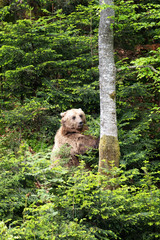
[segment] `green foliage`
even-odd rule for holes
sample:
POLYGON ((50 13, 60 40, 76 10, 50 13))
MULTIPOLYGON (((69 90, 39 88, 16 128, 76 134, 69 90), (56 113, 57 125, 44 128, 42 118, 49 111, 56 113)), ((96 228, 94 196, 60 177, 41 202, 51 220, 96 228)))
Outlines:
POLYGON ((4 193, 0 196, 1 206, 1 232, 4 239, 38 239, 128 239, 158 239, 160 236, 159 228, 160 220, 159 208, 160 204, 160 190, 154 184, 155 179, 152 173, 148 172, 149 162, 144 163, 145 167, 141 168, 141 172, 137 169, 130 171, 124 171, 121 169, 113 168, 110 176, 102 176, 97 173, 86 172, 83 161, 75 171, 65 169, 59 166, 52 168, 49 167, 50 163, 50 154, 43 152, 38 154, 32 155, 27 150, 28 146, 22 143, 17 158, 13 155, 5 153, 1 165, 1 192, 4 193), (132 183, 137 176, 142 176, 137 187, 132 183), (108 189, 107 186, 112 186, 113 190, 108 189))
MULTIPOLYGON (((85 112, 97 112, 99 108, 98 72, 97 35, 93 34, 96 29, 98 21, 95 9, 95 5, 90 5, 89 8, 82 6, 78 6, 74 13, 66 15, 60 10, 54 11, 54 14, 47 14, 38 18, 20 19, 15 22, 2 21, 0 28, 0 62, 1 92, 0 103, 2 111, 1 114, 2 118, 0 123, 3 135, 6 131, 6 127, 13 131, 18 131, 28 142, 34 150, 38 150, 39 141, 43 143, 44 137, 46 140, 44 144, 53 144, 53 137, 58 127, 58 118, 60 111, 75 107, 82 107, 85 112), (80 24, 79 16, 87 20, 80 24)), ((8 8, 13 8, 11 3, 8 8)))
POLYGON ((97 84, 94 83, 93 78, 98 77, 97 66, 97 36, 90 37, 91 32, 90 28, 93 24, 89 22, 84 23, 88 30, 85 31, 86 37, 80 28, 82 28, 77 21, 74 22, 72 18, 76 19, 81 13, 81 17, 86 16, 87 10, 79 7, 75 13, 68 16, 66 16, 59 10, 54 16, 46 17, 42 17, 37 20, 29 20, 27 19, 19 20, 15 23, 2 23, 1 28, 1 42, 2 46, 0 50, 2 74, 1 72, 4 96, 5 98, 10 96, 18 98, 23 103, 24 99, 36 96, 42 97, 57 107, 57 109, 63 109, 70 108, 74 102, 81 105, 82 99, 86 99, 84 102, 84 106, 90 101, 93 105, 97 104, 97 97, 95 100, 95 93, 97 96, 97 84), (83 94, 84 90, 87 93, 83 94), (91 96, 88 98, 89 93, 91 96))
POLYGON ((13 235, 9 233, 8 233, 7 229, 8 231, 7 227, 3 221, 0 221, 0 231, 1 239, 4 240, 14 240, 13 235))
POLYGON ((154 240, 160 238, 160 215, 159 166, 160 139, 159 122, 159 93, 160 57, 159 40, 160 6, 158 0, 127 1, 115 0, 115 22, 114 26, 117 73, 117 108, 119 135, 121 150, 121 169, 113 168, 111 173, 107 176, 100 176, 97 172, 98 159, 97 152, 89 152, 83 156, 78 156, 82 164, 77 168, 65 169, 60 165, 50 169, 50 153, 54 135, 60 124, 59 112, 74 107, 81 107, 87 114, 89 129, 87 133, 99 137, 99 95, 98 72, 98 49, 97 42, 99 14, 98 1, 51 1, 47 0, 35 1, 14 1, 0 1, 0 103, 1 109, 0 122, 0 233, 2 240, 17 239, 27 240, 36 239, 76 239, 99 239, 154 240), (89 172, 84 168, 85 164, 92 165, 93 170, 89 172))
POLYGON ((158 1, 154 0, 150 0, 148 1, 144 0, 140 1, 128 0, 127 1, 121 0, 116 0, 115 3, 116 14, 115 35, 115 41, 117 46, 121 47, 121 46, 126 49, 132 49, 138 44, 149 44, 159 39, 159 23, 160 17, 159 10, 160 6, 158 1))
MULTIPOLYGON (((32 16, 26 19, 21 16, 33 6, 33 2, 24 1, 22 6, 17 1, 13 1, 10 5, 2 9, 4 15, 6 9, 16 15, 14 5, 24 9, 23 14, 16 17, 16 21, 8 21, 6 14, 0 26, 1 46, 0 50, 1 62, 1 97, 0 102, 2 111, 0 120, 1 134, 6 137, 7 131, 8 139, 7 145, 17 148, 22 139, 25 139, 35 152, 53 143, 53 138, 59 126, 59 112, 74 107, 80 107, 88 114, 99 114, 98 56, 97 43, 98 22, 99 16, 98 7, 96 2, 85 3, 80 6, 78 0, 73 8, 72 1, 66 2, 63 7, 61 2, 55 4, 52 12, 48 1, 40 1, 39 10, 36 15, 36 8, 31 10, 32 16), (57 8, 62 5, 62 9, 57 8)), ((150 44, 158 42, 159 6, 156 1, 142 1, 138 3, 131 1, 115 1, 116 16, 114 28, 117 65, 118 70, 117 77, 117 108, 122 160, 126 162, 128 167, 142 167, 144 159, 159 160, 159 130, 158 125, 159 117, 158 113, 159 109, 159 49, 151 50, 141 44, 150 44), (136 50, 140 43, 141 50, 136 50), (124 54, 119 50, 124 49, 124 54)), ((99 135, 99 127, 95 126, 91 134, 99 135)), ((36 1, 34 7, 38 5, 36 1)))
POLYGON ((159 56, 158 32, 160 19, 159 10, 159 4, 155 1, 142 1, 135 4, 135 1, 116 1, 117 4, 116 9, 116 14, 115 35, 117 39, 121 38, 122 42, 116 42, 117 52, 117 67, 118 71, 117 76, 117 108, 119 132, 119 136, 121 148, 122 158, 128 168, 141 167, 143 164, 144 160, 152 160, 152 168, 159 167, 159 144, 160 134, 158 125, 160 120, 158 112, 159 112, 159 77, 160 73, 159 56))
POLYGON ((17 100, 17 102, 13 104, 17 107, 11 110, 2 110, 1 112, 0 121, 2 138, 3 138, 5 146, 6 146, 16 152, 19 145, 24 138, 35 152, 36 151, 42 149, 48 145, 49 143, 53 144, 53 138, 56 132, 52 130, 58 128, 59 124, 58 116, 53 116, 50 114, 53 108, 47 101, 38 100, 35 98, 30 99, 32 100, 27 99, 22 107, 17 100))

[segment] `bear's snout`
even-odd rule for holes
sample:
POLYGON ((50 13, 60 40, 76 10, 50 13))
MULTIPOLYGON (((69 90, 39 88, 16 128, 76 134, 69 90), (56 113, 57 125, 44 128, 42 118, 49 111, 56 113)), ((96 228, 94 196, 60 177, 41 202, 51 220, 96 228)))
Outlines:
POLYGON ((80 123, 79 121, 78 127, 81 128, 83 127, 83 121, 81 121, 80 123))

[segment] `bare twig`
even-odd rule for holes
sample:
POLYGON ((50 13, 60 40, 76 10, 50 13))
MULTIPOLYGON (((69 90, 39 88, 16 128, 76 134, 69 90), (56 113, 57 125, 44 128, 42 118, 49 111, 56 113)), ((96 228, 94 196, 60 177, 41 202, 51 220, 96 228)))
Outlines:
POLYGON ((46 110, 48 109, 46 108, 39 108, 35 110, 32 112, 32 114, 37 111, 46 110))
MULTIPOLYGON (((156 70, 153 66, 149 65, 142 66, 140 65, 141 66, 134 65, 132 66, 127 66, 128 69, 132 69, 141 68, 149 68, 156 73, 160 74, 160 71, 156 70)), ((118 68, 117 71, 118 72, 122 71, 124 69, 118 68)))

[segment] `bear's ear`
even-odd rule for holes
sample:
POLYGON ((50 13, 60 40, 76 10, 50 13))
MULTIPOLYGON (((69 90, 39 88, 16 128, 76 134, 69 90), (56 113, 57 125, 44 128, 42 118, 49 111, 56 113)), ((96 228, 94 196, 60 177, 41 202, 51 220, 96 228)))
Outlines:
POLYGON ((82 109, 80 108, 78 109, 82 111, 82 109))
POLYGON ((64 117, 66 113, 66 112, 64 112, 59 114, 61 115, 59 116, 64 117))

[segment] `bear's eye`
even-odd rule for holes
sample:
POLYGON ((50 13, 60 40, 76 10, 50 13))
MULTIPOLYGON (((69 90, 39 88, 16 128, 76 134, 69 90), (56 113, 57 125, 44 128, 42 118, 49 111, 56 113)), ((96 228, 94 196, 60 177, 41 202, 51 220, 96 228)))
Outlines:
POLYGON ((76 118, 77 117, 73 116, 72 119, 75 120, 76 118))
POLYGON ((81 115, 83 114, 79 115, 81 119, 83 116, 81 115))

